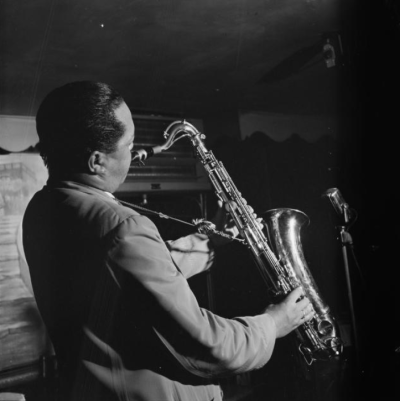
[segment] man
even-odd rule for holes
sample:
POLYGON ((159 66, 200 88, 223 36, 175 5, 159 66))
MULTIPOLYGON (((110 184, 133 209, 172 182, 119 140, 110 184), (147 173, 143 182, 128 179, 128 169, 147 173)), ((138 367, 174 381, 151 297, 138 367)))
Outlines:
POLYGON ((37 128, 41 154, 48 168, 49 178, 47 185, 34 196, 27 208, 23 223, 23 243, 37 303, 55 349, 60 371, 60 400, 75 400, 216 401, 222 399, 218 378, 250 371, 261 367, 270 359, 276 338, 284 336, 313 316, 312 306, 306 298, 298 301, 303 291, 296 288, 281 304, 269 306, 260 316, 224 319, 199 306, 187 283, 188 278, 209 268, 212 263, 213 245, 207 235, 195 234, 170 243, 163 242, 156 228, 149 219, 120 204, 112 195, 124 180, 129 169, 134 140, 134 125, 129 108, 118 93, 106 84, 90 82, 75 82, 54 90, 44 99, 37 113, 37 128))

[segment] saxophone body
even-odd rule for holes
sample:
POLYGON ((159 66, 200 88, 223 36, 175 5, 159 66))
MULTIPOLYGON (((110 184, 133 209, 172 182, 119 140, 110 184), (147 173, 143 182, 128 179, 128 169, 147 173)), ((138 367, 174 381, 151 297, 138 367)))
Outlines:
POLYGON ((206 137, 187 121, 176 121, 169 125, 163 136, 168 140, 162 150, 169 148, 172 144, 184 137, 188 137, 192 143, 197 155, 208 175, 218 198, 228 205, 229 212, 253 258, 273 300, 278 301, 298 286, 302 286, 306 295, 314 307, 315 315, 311 321, 304 323, 295 330, 299 344, 299 350, 309 366, 316 360, 328 360, 341 354, 342 350, 342 342, 338 336, 335 320, 330 314, 329 308, 323 301, 305 260, 300 241, 300 229, 308 221, 308 217, 302 212, 292 209, 276 209, 266 212, 264 216, 265 229, 261 228, 254 216, 253 211, 239 192, 222 163, 215 158, 212 152, 207 150, 203 142, 206 137))
POLYGON ((316 283, 309 269, 302 249, 300 236, 302 227, 309 224, 309 219, 307 215, 298 210, 287 208, 268 210, 263 215, 267 233, 267 237, 276 256, 289 276, 294 277, 293 282, 302 286, 307 297, 313 305, 315 316, 310 322, 306 322, 295 331, 299 340, 299 350, 310 365, 313 360, 326 360, 341 354, 343 345, 338 335, 337 325, 329 307, 322 298, 316 283))

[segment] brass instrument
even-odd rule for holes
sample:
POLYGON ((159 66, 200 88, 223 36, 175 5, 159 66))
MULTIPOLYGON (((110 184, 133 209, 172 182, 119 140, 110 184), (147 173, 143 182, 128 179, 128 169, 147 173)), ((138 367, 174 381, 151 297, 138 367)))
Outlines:
POLYGON ((304 213, 291 209, 277 209, 267 212, 265 216, 266 234, 262 229, 254 216, 253 212, 238 190, 221 162, 216 159, 211 151, 207 150, 203 142, 205 135, 201 133, 191 124, 185 121, 175 121, 169 125, 163 135, 167 140, 164 145, 154 148, 155 154, 167 149, 178 140, 185 137, 190 138, 192 144, 209 177, 219 199, 228 205, 229 211, 246 245, 250 250, 258 268, 269 290, 276 299, 280 299, 297 287, 301 285, 306 295, 314 307, 315 315, 311 321, 304 323, 295 330, 300 344, 299 349, 304 358, 309 365, 315 360, 326 360, 340 355, 342 348, 342 342, 338 336, 335 320, 330 314, 329 308, 322 300, 304 257, 300 241, 300 227, 309 219, 304 213), (270 249, 269 241, 274 248, 275 253, 270 249))
POLYGON ((267 231, 267 235, 273 249, 280 263, 287 273, 294 288, 298 285, 302 286, 306 295, 312 304, 315 311, 315 316, 310 322, 306 322, 295 331, 300 341, 299 349, 308 363, 311 364, 313 360, 322 360, 331 358, 335 356, 339 356, 342 351, 342 341, 338 336, 338 332, 334 318, 330 314, 330 308, 326 305, 321 297, 317 286, 309 269, 303 253, 300 238, 300 231, 303 226, 309 223, 309 219, 306 214, 298 210, 287 208, 280 208, 267 211, 263 215, 267 231))

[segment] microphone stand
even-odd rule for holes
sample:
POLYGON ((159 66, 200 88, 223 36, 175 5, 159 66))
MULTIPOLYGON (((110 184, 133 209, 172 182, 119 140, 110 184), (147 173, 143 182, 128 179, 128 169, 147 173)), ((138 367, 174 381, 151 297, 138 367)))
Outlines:
POLYGON ((348 253, 348 247, 353 247, 353 241, 348 229, 350 218, 349 212, 347 204, 343 204, 343 211, 345 225, 340 226, 340 235, 345 272, 348 296, 351 316, 351 322, 355 349, 357 369, 361 368, 360 367, 360 353, 358 331, 356 317, 355 313, 353 296, 349 266, 348 253))

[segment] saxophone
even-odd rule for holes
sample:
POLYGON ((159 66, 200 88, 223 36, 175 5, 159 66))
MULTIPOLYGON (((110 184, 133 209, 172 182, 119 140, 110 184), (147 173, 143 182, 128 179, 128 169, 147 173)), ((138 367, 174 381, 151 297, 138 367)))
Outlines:
POLYGON ((266 212, 264 220, 265 231, 260 227, 251 209, 236 187, 222 163, 217 160, 211 151, 207 150, 203 142, 205 135, 201 133, 191 124, 184 120, 171 123, 164 132, 164 137, 166 141, 163 145, 153 148, 154 154, 166 150, 181 138, 189 137, 197 155, 209 176, 217 197, 227 205, 228 210, 253 258, 273 298, 279 300, 298 286, 302 286, 306 295, 314 307, 315 314, 312 320, 304 323, 295 330, 299 344, 299 349, 307 364, 311 365, 314 360, 328 360, 341 354, 343 347, 334 318, 330 314, 330 309, 323 301, 306 263, 300 241, 300 228, 308 221, 308 217, 302 212, 292 209, 276 209, 266 212))

